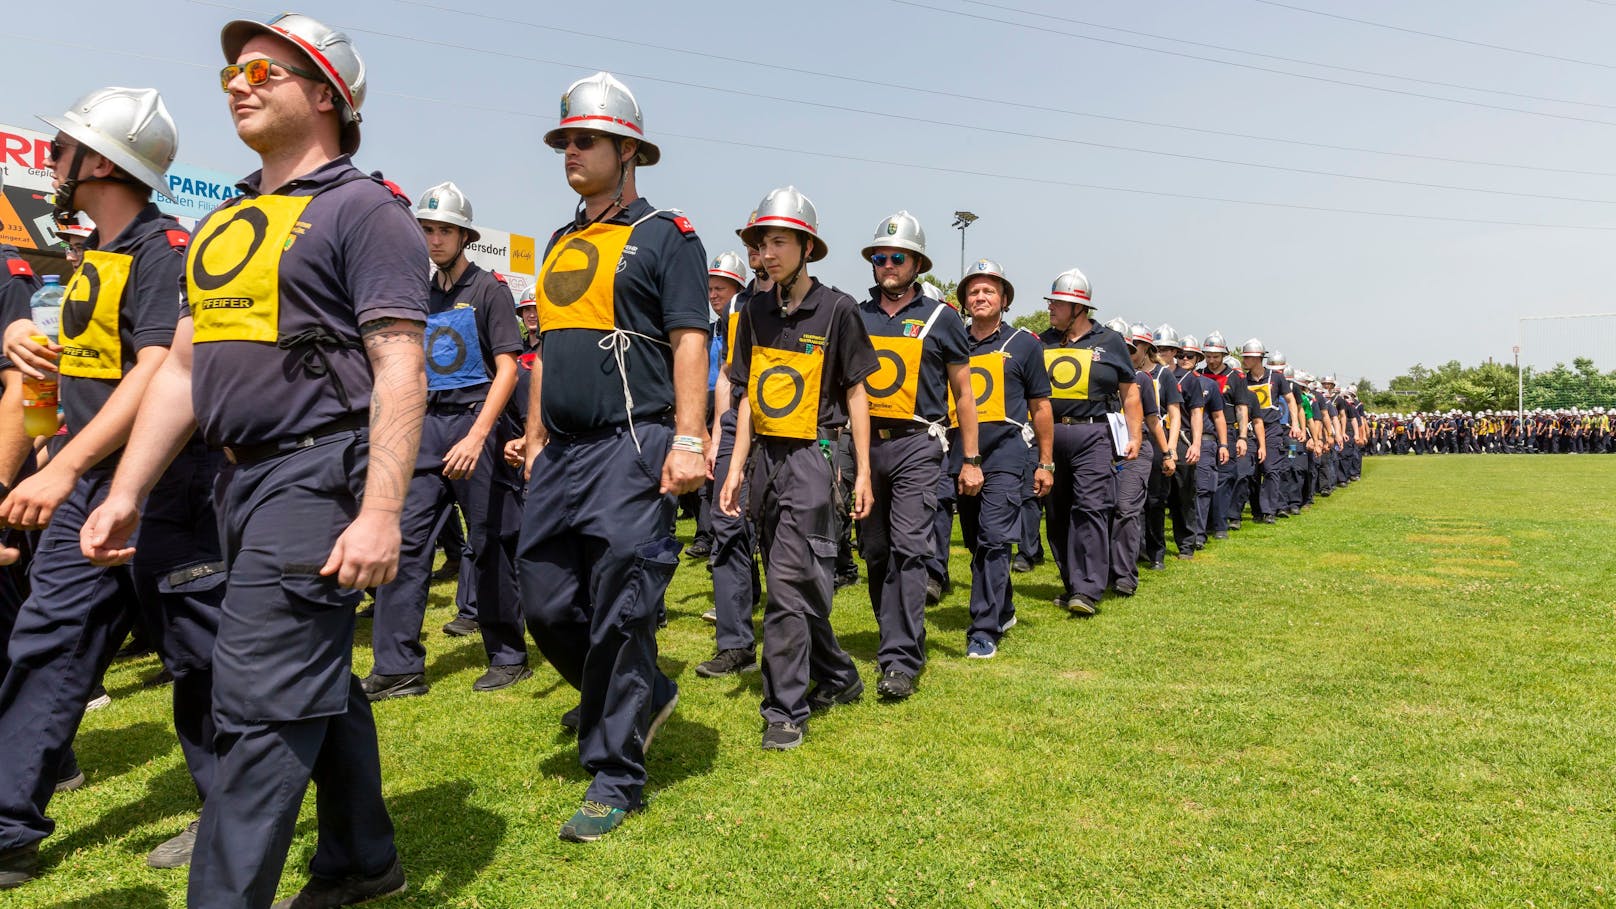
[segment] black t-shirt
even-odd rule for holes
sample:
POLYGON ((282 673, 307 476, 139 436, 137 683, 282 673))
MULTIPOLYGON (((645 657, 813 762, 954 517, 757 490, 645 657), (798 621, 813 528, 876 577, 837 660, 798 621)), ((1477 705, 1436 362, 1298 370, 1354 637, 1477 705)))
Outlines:
POLYGON ((426 338, 429 403, 439 406, 473 405, 486 399, 495 371, 496 354, 522 354, 524 348, 514 307, 514 298, 503 278, 470 262, 450 289, 445 292, 435 278, 430 285, 426 338), (470 348, 473 340, 478 351, 474 359, 470 348), (475 338, 464 337, 469 331, 475 338))
MULTIPOLYGON (((1153 416, 1162 417, 1162 409, 1158 401, 1156 385, 1147 371, 1135 369, 1135 383, 1140 392, 1142 416, 1146 418, 1153 416)), ((1150 434, 1145 430, 1145 438, 1149 440, 1150 434)))
POLYGON ((183 274, 185 250, 190 236, 173 217, 161 213, 155 204, 148 204, 118 236, 105 241, 97 230, 87 241, 85 259, 67 286, 61 321, 60 396, 64 419, 70 435, 84 428, 106 404, 122 377, 135 365, 139 349, 171 345, 176 323, 173 314, 174 289, 183 274))
POLYGON ((1121 410, 1119 391, 1121 385, 1135 382, 1135 370, 1130 359, 1129 346, 1121 334, 1095 322, 1087 332, 1075 340, 1068 340, 1064 330, 1048 329, 1039 336, 1050 381, 1053 416, 1058 421, 1063 418, 1092 418, 1121 410), (1085 356, 1075 351, 1089 351, 1085 356))
POLYGON ((581 434, 629 423, 620 360, 624 364, 636 422, 667 417, 675 408, 671 333, 682 328, 711 333, 711 308, 707 299, 707 256, 690 222, 677 212, 656 210, 645 199, 637 199, 616 215, 594 226, 574 220, 556 231, 548 242, 536 289, 546 379, 541 388, 541 414, 547 429, 564 434, 581 434))
POLYGON ((343 155, 267 194, 261 187, 261 171, 236 184, 243 194, 206 216, 196 228, 181 287, 181 317, 194 319, 193 404, 205 439, 212 446, 252 444, 291 438, 369 409, 373 374, 358 331, 362 324, 388 318, 424 323, 429 292, 426 243, 407 201, 377 175, 364 175, 343 155), (332 339, 315 345, 315 336, 332 339), (201 293, 190 293, 193 280, 201 293))
MULTIPOLYGON (((1182 426, 1186 438, 1191 437, 1191 426, 1189 421, 1195 416, 1191 412, 1197 408, 1205 408, 1209 406, 1206 384, 1192 371, 1179 368, 1175 368, 1172 372, 1181 395, 1182 421, 1182 426)), ((1203 428, 1205 426, 1203 413, 1203 428)))
POLYGON ((737 319, 729 371, 730 380, 741 396, 749 395, 754 359, 759 362, 763 399, 747 401, 754 411, 753 429, 756 434, 792 438, 782 432, 768 432, 755 417, 760 409, 786 422, 799 413, 821 440, 847 422, 846 390, 877 371, 876 356, 856 304, 849 295, 814 279, 807 295, 795 311, 782 316, 779 305, 778 289, 750 295, 737 319), (804 365, 817 365, 819 377, 816 409, 809 413, 805 372, 804 365))
POLYGON ((1254 413, 1255 409, 1244 373, 1225 362, 1223 372, 1204 371, 1203 375, 1217 382, 1223 399, 1225 418, 1232 437, 1238 430, 1238 418, 1237 407, 1243 404, 1248 406, 1248 418, 1254 413))
POLYGON ((872 426, 892 426, 912 421, 914 416, 935 424, 948 419, 947 367, 966 363, 969 358, 965 327, 958 312, 945 303, 927 298, 916 286, 911 299, 890 317, 881 307, 880 288, 870 288, 871 298, 858 305, 866 328, 877 350, 878 369, 867 384, 870 398, 872 426), (916 375, 908 375, 909 364, 895 346, 923 336, 916 375), (911 411, 908 415, 878 415, 884 401, 899 410, 911 411), (913 393, 913 408, 902 405, 913 393))
POLYGON ((1202 373, 1192 373, 1190 377, 1199 383, 1204 393, 1203 430, 1203 438, 1216 441, 1216 415, 1225 410, 1225 401, 1216 381, 1202 373))

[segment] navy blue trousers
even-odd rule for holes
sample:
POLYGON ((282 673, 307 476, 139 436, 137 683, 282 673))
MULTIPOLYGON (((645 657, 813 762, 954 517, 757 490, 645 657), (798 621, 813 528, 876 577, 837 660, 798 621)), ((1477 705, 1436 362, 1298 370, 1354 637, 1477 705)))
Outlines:
MULTIPOLYGON (((982 488, 976 496, 959 496, 958 507, 962 536, 971 556, 970 626, 966 637, 982 636, 997 643, 1004 627, 1015 614, 1011 576, 1011 547, 1020 537, 1021 509, 1025 474, 1021 469, 1013 471, 993 471, 984 474, 982 488)), ((1020 437, 1014 437, 1004 444, 1021 445, 1020 437)))
POLYGON ((554 436, 534 461, 522 529, 518 552, 520 585, 527 621, 539 649, 564 679, 580 691, 579 757, 581 765, 594 776, 584 798, 625 809, 640 807, 646 780, 643 733, 655 709, 675 695, 675 685, 657 666, 656 627, 681 548, 674 537, 675 499, 659 492, 660 474, 674 434, 668 425, 638 424, 639 450, 627 427, 579 437, 554 436))
POLYGON ((1110 524, 1116 501, 1116 478, 1113 466, 1114 447, 1108 424, 1100 423, 1054 425, 1055 480, 1048 502, 1048 529, 1050 546, 1066 593, 1097 603, 1103 595, 1110 578, 1110 524))
POLYGON ((113 466, 97 467, 81 478, 42 532, 30 568, 30 594, 18 612, 7 649, 8 666, 0 686, 0 849, 40 841, 55 829, 45 812, 83 715, 88 696, 143 607, 154 611, 145 624, 161 634, 155 644, 165 665, 174 673, 175 727, 199 797, 207 800, 216 780, 214 726, 211 714, 212 652, 224 576, 208 490, 216 461, 195 443, 184 450, 161 479, 145 507, 133 564, 109 568, 92 566, 79 551, 80 532, 89 513, 105 499, 113 466))
POLYGON ((871 442, 871 481, 874 503, 869 515, 859 522, 859 542, 868 570, 868 589, 881 636, 877 662, 883 672, 894 670, 917 676, 926 662, 924 617, 928 560, 935 558, 934 527, 939 479, 942 472, 942 445, 924 431, 910 435, 871 442))
POLYGON ((362 594, 319 574, 338 536, 357 515, 368 451, 363 431, 329 435, 312 446, 222 471, 217 486, 219 529, 229 573, 214 652, 218 766, 214 787, 205 803, 189 876, 188 907, 266 907, 273 901, 309 781, 317 786, 317 847, 309 869, 319 877, 380 874, 396 857, 392 825, 382 798, 378 742, 370 705, 352 672, 354 609, 362 594))
MULTIPOLYGON (((711 513, 712 554, 708 560, 712 570, 716 624, 716 646, 718 650, 741 649, 754 650, 756 641, 752 613, 762 594, 757 562, 754 556, 754 535, 752 523, 743 506, 741 515, 731 517, 715 507, 711 513)), ((730 468, 735 441, 736 411, 732 408, 720 417, 720 435, 714 467, 715 481, 720 487, 730 468)), ((743 480, 740 496, 745 502, 749 486, 743 480)))
POLYGON ((499 430, 489 433, 476 469, 467 478, 451 480, 442 475, 444 455, 468 433, 477 416, 477 409, 431 409, 423 422, 421 448, 401 516, 401 556, 396 579, 378 589, 372 636, 375 672, 386 676, 425 672, 425 647, 419 642, 427 605, 434 546, 457 502, 466 520, 466 545, 471 554, 472 571, 462 566, 462 579, 473 583, 475 611, 490 665, 519 665, 527 662, 515 568, 515 553, 522 509, 519 476, 503 461, 499 430))

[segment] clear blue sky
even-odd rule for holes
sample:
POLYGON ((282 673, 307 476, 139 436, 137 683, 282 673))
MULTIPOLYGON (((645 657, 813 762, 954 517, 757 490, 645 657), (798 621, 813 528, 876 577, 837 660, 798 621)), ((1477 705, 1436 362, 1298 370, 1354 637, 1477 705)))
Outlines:
MULTIPOLYGON (((903 207, 923 219, 940 277, 956 276, 960 237, 948 225, 956 208, 977 212, 966 254, 1000 259, 1017 285, 1025 312, 1065 267, 1089 274, 1101 316, 1170 323, 1192 334, 1221 328, 1234 343, 1256 334, 1305 369, 1384 381, 1415 361, 1508 359, 1521 315, 1615 311, 1607 265, 1616 230, 1616 62, 1607 54, 1616 2, 1548 0, 1539 3, 1283 0, 1287 4, 1531 53, 1458 43, 1249 0, 1053 2, 1049 0, 828 0, 815 4, 617 2, 582 4, 400 0, 319 0, 296 8, 350 30, 371 71, 360 166, 382 170, 412 193, 449 178, 467 190, 482 224, 544 238, 574 205, 555 156, 539 142, 568 83, 599 68, 618 72, 637 94, 664 161, 640 174, 642 195, 690 214, 711 253, 738 246, 731 232, 769 188, 793 182, 816 202, 832 255, 817 274, 860 296, 870 280, 857 254, 881 217, 903 207), (1107 120, 1078 113, 1319 144, 1611 175, 1571 174, 1345 151, 1107 120), (1554 227, 1396 218, 1180 198, 1151 192, 1554 227), (1491 190, 1491 194, 1276 170, 1287 168, 1491 190), (1251 69, 1258 67, 1393 89, 1377 91, 1251 69), (1241 63, 1246 69, 1081 37, 1241 63), (1253 167, 1176 157, 1186 155, 1266 165, 1253 167), (1403 77, 1389 78, 1311 65, 1323 64, 1403 77), (1150 191, 1118 193, 1069 183, 1150 191)), ((180 126, 182 161, 245 174, 256 160, 235 138, 217 81, 219 25, 239 15, 267 20, 279 9, 195 0, 84 1, 60 19, 9 17, 1 28, 11 80, 0 102, 0 122, 32 126, 92 88, 110 84, 159 87, 180 126)), ((1616 335, 1600 328, 1583 345, 1608 368, 1616 367, 1616 335)), ((1548 359, 1576 353, 1565 331, 1548 359)))

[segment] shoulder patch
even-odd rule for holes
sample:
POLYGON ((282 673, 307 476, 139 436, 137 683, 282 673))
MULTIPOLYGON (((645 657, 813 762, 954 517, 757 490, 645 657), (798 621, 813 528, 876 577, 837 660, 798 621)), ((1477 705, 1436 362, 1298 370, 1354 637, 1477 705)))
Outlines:
POLYGON ((167 230, 165 234, 170 246, 174 248, 184 248, 188 246, 190 241, 190 234, 183 230, 167 230))
POLYGON ((684 236, 691 237, 695 236, 695 229, 693 223, 679 211, 673 210, 666 210, 657 213, 662 217, 671 221, 684 236))
POLYGON ((412 204, 410 199, 399 185, 381 176, 380 172, 374 172, 370 176, 386 188, 397 198, 403 201, 407 206, 412 204))
POLYGON ((508 281, 505 276, 497 271, 491 271, 493 278, 502 285, 508 286, 508 281))
POLYGON ((29 263, 22 257, 6 259, 6 263, 9 274, 14 277, 35 277, 35 274, 29 263))

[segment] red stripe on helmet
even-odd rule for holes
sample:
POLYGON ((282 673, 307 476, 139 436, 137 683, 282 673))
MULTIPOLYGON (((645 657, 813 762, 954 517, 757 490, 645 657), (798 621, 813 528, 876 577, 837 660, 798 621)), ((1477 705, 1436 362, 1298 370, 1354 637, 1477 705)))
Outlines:
POLYGON ((346 103, 351 111, 358 112, 348 85, 333 65, 320 50, 304 39, 281 27, 272 24, 267 27, 294 43, 310 57, 325 73, 342 94, 346 103))
POLYGON ((766 226, 771 222, 782 222, 805 231, 817 237, 817 231, 805 221, 778 215, 761 216, 747 226, 750 227, 766 226))
POLYGON ((740 276, 726 270, 714 268, 709 270, 710 275, 725 277, 736 281, 736 282, 744 285, 745 281, 740 276))
POLYGON ((587 121, 605 121, 626 127, 643 136, 643 130, 630 121, 603 115, 582 115, 580 116, 566 118, 561 121, 558 128, 564 128, 577 123, 587 121))

